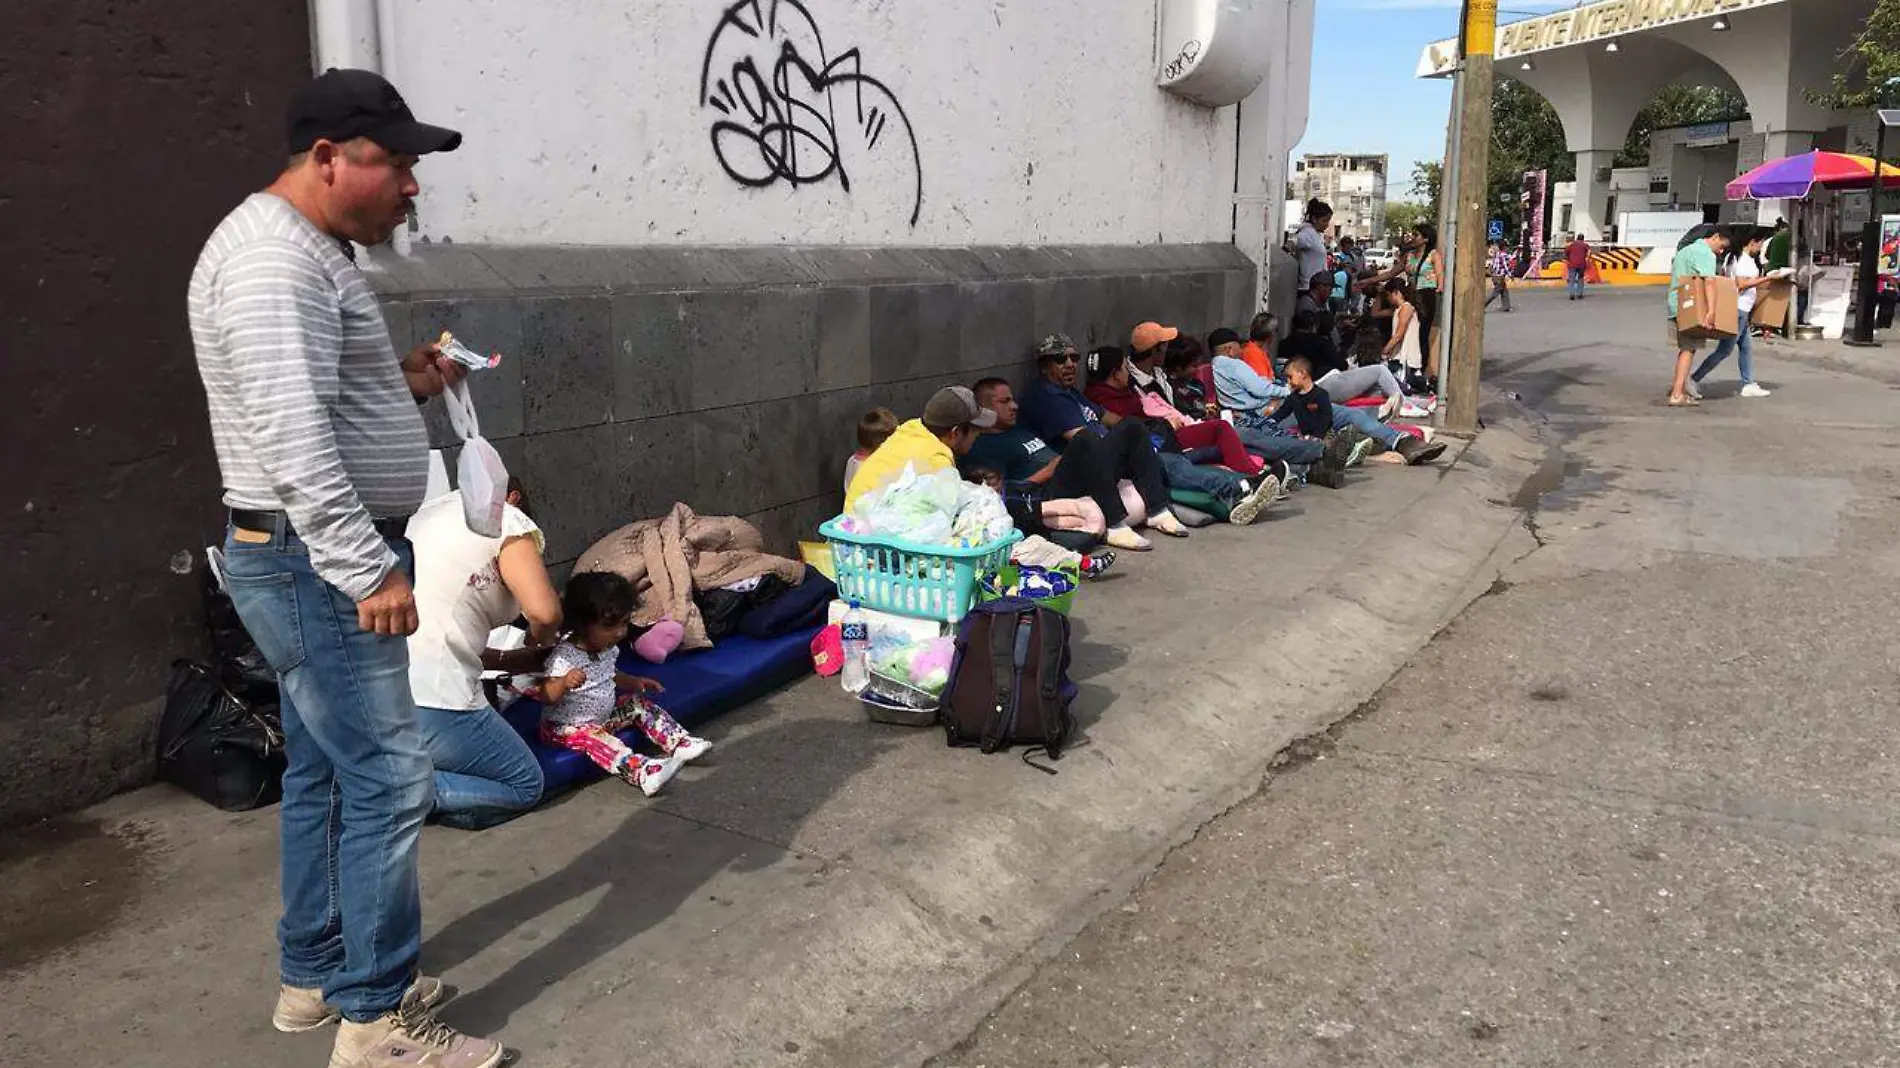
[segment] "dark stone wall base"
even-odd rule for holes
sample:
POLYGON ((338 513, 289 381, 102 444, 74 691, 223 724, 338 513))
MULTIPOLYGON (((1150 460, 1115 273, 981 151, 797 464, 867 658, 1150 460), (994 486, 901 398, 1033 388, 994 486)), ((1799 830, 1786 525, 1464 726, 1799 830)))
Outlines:
MULTIPOLYGON (((400 349, 450 330, 477 350, 504 352, 502 367, 470 377, 484 433, 530 487, 547 534, 549 562, 563 566, 614 527, 685 501, 700 513, 743 515, 759 525, 776 551, 787 552, 840 508, 842 471, 859 413, 881 404, 910 419, 935 389, 996 374, 1020 381, 1033 371, 1029 351, 1044 333, 1065 332, 1081 345, 1124 344, 1133 325, 1149 318, 1200 334, 1222 324, 1244 329, 1256 306, 1254 265, 1230 245, 1033 248, 649 248, 424 246, 405 259, 382 253, 366 260, 400 349)), ((456 441, 437 405, 428 408, 432 440, 443 447, 456 441)))

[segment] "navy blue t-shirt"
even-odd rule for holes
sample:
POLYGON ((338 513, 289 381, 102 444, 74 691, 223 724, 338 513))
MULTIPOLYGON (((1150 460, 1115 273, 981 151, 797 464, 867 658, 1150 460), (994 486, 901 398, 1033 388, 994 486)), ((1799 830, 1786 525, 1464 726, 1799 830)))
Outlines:
POLYGON ((1018 425, 1012 429, 981 433, 959 466, 966 471, 979 467, 988 467, 997 471, 1006 482, 1022 482, 1056 459, 1057 455, 1043 440, 1018 425))
POLYGON ((1070 432, 1078 429, 1098 434, 1106 433, 1100 409, 1074 389, 1065 389, 1045 378, 1039 377, 1026 387, 1020 399, 1019 425, 1042 439, 1051 447, 1060 451, 1070 432))

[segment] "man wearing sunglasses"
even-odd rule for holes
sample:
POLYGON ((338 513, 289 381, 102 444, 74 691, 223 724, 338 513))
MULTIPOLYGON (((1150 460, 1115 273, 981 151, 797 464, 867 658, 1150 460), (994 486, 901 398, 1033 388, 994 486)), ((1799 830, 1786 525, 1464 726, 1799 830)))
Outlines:
MULTIPOLYGON (((1060 489, 1059 496, 1087 496, 1100 504, 1109 528, 1104 540, 1112 547, 1137 551, 1151 548, 1147 540, 1128 526, 1128 515, 1116 487, 1128 480, 1146 505, 1147 525, 1171 536, 1185 536, 1185 529, 1171 511, 1162 466, 1139 420, 1130 420, 1112 428, 1103 421, 1101 411, 1080 392, 1079 350, 1067 335, 1053 334, 1044 337, 1035 350, 1039 376, 1026 386, 1017 417, 1029 440, 1060 453, 1061 467, 1054 463, 1054 452, 1033 481, 1050 481, 1060 489)), ((983 441, 978 445, 995 447, 996 442, 983 441)))

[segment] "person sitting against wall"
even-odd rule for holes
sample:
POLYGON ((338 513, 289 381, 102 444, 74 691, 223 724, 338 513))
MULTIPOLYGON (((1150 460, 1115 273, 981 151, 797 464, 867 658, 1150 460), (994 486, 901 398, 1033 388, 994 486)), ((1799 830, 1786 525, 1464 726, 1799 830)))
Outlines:
MULTIPOLYGON (((1103 408, 1091 399, 1084 400, 1095 408, 1100 421, 1111 426, 1137 426, 1153 439, 1168 485, 1209 495, 1230 510, 1229 521, 1237 525, 1247 525, 1280 496, 1281 476, 1255 468, 1252 474, 1215 464, 1223 459, 1252 466, 1255 461, 1242 450, 1237 457, 1223 457, 1217 447, 1194 450, 1201 455, 1190 454, 1167 423, 1151 424, 1142 417, 1137 399, 1134 416, 1103 408)), ((1093 351, 1088 356, 1089 395, 1116 396, 1133 395, 1125 351, 1110 345, 1093 351)))
MULTIPOLYGON (((1181 387, 1178 391, 1184 396, 1195 396, 1203 402, 1200 416, 1204 427, 1218 426, 1235 436, 1247 453, 1259 456, 1268 461, 1284 489, 1289 489, 1306 467, 1318 461, 1321 451, 1310 443, 1271 426, 1245 426, 1230 424, 1221 417, 1219 404, 1205 405, 1208 396, 1218 396, 1206 349, 1193 337, 1184 335, 1169 342, 1167 361, 1181 375, 1183 368, 1191 368, 1197 388, 1181 387)), ((1215 360, 1245 363, 1235 354, 1240 348, 1237 333, 1221 327, 1209 335, 1209 343, 1216 343, 1215 360)), ((1203 457, 1191 454, 1193 458, 1205 462, 1203 457)), ((1182 437, 1183 444, 1189 444, 1189 438, 1182 437)), ((1269 390, 1281 388, 1270 384, 1269 390)))
MULTIPOLYGON (((1186 415, 1172 404, 1172 388, 1166 381, 1160 362, 1167 343, 1157 343, 1146 353, 1150 370, 1140 374, 1134 362, 1113 346, 1097 349, 1089 356, 1090 376, 1084 396, 1105 413, 1105 418, 1142 420, 1151 419, 1170 432, 1180 449, 1198 463, 1217 462, 1246 477, 1257 475, 1266 467, 1261 460, 1250 454, 1233 427, 1218 419, 1207 420, 1186 415), (1097 362, 1104 362, 1120 369, 1099 378, 1093 373, 1097 362)), ((1166 328, 1171 343, 1181 335, 1172 328, 1166 328)))
POLYGON ((1323 271, 1313 275, 1308 281, 1307 287, 1297 296, 1295 309, 1297 313, 1303 311, 1310 312, 1316 315, 1330 311, 1330 303, 1333 292, 1334 281, 1333 272, 1323 271))
POLYGON ((1385 399, 1378 411, 1378 419, 1390 418, 1403 403, 1404 391, 1398 379, 1382 360, 1351 368, 1330 337, 1319 332, 1316 317, 1305 312, 1294 316, 1293 331, 1282 348, 1289 358, 1303 356, 1316 376, 1317 385, 1326 391, 1333 402, 1341 404, 1376 391, 1385 399))
POLYGON ((894 433, 899 424, 895 414, 887 408, 879 407, 866 412, 860 417, 856 430, 856 437, 860 447, 847 459, 843 483, 847 490, 862 462, 894 433))
POLYGON ((1231 354, 1238 356, 1262 377, 1270 381, 1275 379, 1276 371, 1272 358, 1272 351, 1276 343, 1280 322, 1279 318, 1272 313, 1263 311, 1255 315, 1249 324, 1247 340, 1242 344, 1239 352, 1231 354))
POLYGON ((534 807, 543 795, 543 775, 534 753, 485 697, 480 677, 485 670, 522 674, 541 671, 562 620, 560 602, 542 560, 544 542, 519 479, 510 478, 501 537, 488 538, 468 530, 459 490, 426 501, 407 525, 415 553, 414 593, 419 627, 408 640, 410 685, 425 746, 434 766, 435 815, 444 825, 477 830, 500 823, 534 807), (505 652, 487 647, 490 632, 523 616, 529 624, 527 647, 505 652))
MULTIPOLYGON (((1215 380, 1222 405, 1234 413, 1236 426, 1247 429, 1271 429, 1284 422, 1282 404, 1288 394, 1290 384, 1267 383, 1238 360, 1223 358, 1215 361, 1215 380)), ((1417 438, 1385 425, 1368 410, 1343 404, 1331 405, 1329 415, 1334 430, 1350 430, 1399 453, 1407 464, 1425 463, 1443 453, 1443 444, 1429 445, 1417 438)), ((1364 456, 1365 450, 1354 447, 1351 462, 1355 463, 1364 456)), ((1356 446, 1358 442, 1348 435, 1348 445, 1356 446)))
POLYGON ((956 466, 958 459, 969 452, 981 432, 996 426, 996 413, 981 406, 970 389, 958 385, 939 389, 926 403, 921 417, 901 423, 886 440, 861 461, 846 490, 845 509, 849 512, 860 497, 899 477, 908 466, 920 475, 956 466))
MULTIPOLYGON (((997 424, 980 435, 967 456, 966 465, 997 469, 1013 492, 1039 493, 1044 500, 1086 499, 1095 505, 1103 521, 1103 540, 1113 548, 1144 552, 1153 546, 1134 529, 1149 522, 1151 516, 1165 516, 1159 524, 1179 523, 1168 509, 1170 502, 1160 462, 1140 427, 1098 433, 1080 426, 1051 436, 1063 445, 1061 451, 1020 419, 1020 408, 1008 381, 995 377, 979 380, 972 388, 981 405, 996 412, 997 424)), ((1064 335, 1052 335, 1039 347, 1039 363, 1052 375, 1066 365, 1073 382, 1074 346, 1064 335), (1056 356, 1040 358, 1044 350, 1055 350, 1056 356)), ((1059 530, 1049 538, 1067 548, 1079 548, 1059 530)), ((1059 418, 1084 418, 1081 413, 1059 418)), ((1058 418, 1045 411, 1045 420, 1058 418)))

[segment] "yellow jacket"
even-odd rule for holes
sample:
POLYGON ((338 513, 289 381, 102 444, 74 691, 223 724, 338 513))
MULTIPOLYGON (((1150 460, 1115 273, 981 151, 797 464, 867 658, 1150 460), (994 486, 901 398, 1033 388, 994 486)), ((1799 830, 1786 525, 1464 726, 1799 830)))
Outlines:
POLYGON ((845 509, 848 513, 861 496, 880 487, 899 476, 908 463, 920 474, 926 474, 954 465, 955 459, 951 449, 916 418, 900 425, 888 440, 862 461, 846 492, 845 509))

